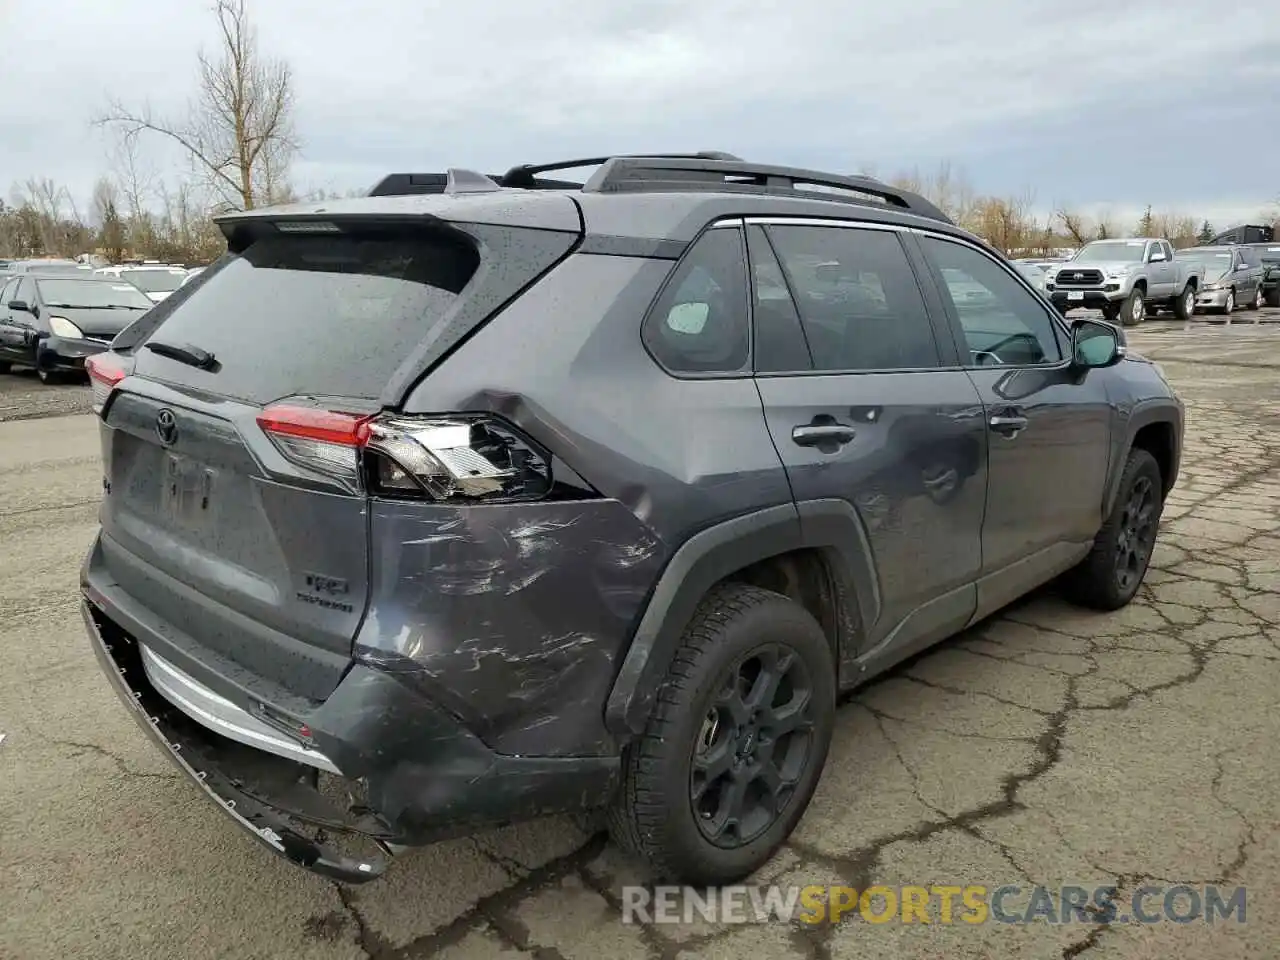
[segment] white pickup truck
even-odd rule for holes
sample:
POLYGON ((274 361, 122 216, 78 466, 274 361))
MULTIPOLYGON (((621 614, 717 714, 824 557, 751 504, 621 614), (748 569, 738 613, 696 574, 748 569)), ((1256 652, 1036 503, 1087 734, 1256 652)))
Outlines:
POLYGON ((1149 308, 1171 308, 1180 320, 1190 317, 1194 313, 1197 291, 1203 279, 1203 267, 1193 262, 1175 260, 1172 244, 1156 237, 1093 241, 1083 246, 1070 261, 1050 267, 1045 277, 1045 293, 1063 313, 1076 308, 1099 309, 1110 323, 1119 321, 1126 326, 1135 326, 1143 321, 1149 308))

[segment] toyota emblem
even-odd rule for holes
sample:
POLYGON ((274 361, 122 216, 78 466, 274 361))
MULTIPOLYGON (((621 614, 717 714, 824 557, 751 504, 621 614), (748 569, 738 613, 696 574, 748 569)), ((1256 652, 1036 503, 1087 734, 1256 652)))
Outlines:
POLYGON ((1078 272, 1073 274, 1073 278, 1077 280, 1083 279, 1083 274, 1078 272))
POLYGON ((177 427, 176 418, 172 410, 166 408, 159 411, 156 418, 155 428, 157 435, 162 443, 167 446, 172 444, 175 440, 177 435, 177 427))

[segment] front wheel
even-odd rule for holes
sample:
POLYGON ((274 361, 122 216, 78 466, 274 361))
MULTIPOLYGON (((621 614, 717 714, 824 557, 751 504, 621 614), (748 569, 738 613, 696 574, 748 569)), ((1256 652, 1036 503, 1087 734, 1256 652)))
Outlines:
POLYGON ((61 377, 57 372, 41 367, 37 367, 37 376, 41 383, 45 385, 55 385, 61 382, 61 377))
POLYGON ((1194 287, 1188 285, 1174 303, 1174 312, 1177 319, 1186 320, 1190 319, 1194 315, 1196 294, 1194 287))
POLYGON ((836 690, 832 652, 822 628, 802 606, 782 595, 741 583, 717 586, 702 602, 686 630, 663 684, 645 731, 624 752, 621 788, 609 813, 610 832, 620 847, 648 862, 658 879, 700 885, 736 883, 763 865, 789 836, 807 808, 824 767, 834 722, 836 690))
POLYGON ((1234 290, 1228 290, 1224 307, 1223 308, 1223 314, 1229 316, 1236 310, 1236 300, 1234 290))
POLYGON ((11 371, 12 365, 10 361, 0 361, 0 375, 7 374, 11 371))
POLYGON ((1087 557, 1064 577, 1065 591, 1070 599, 1083 606, 1106 611, 1115 610, 1125 606, 1132 600, 1145 576, 1154 547, 1164 500, 1161 471, 1154 457, 1145 449, 1130 450, 1122 476, 1116 500, 1087 557))
POLYGON ((1252 309, 1256 311, 1262 310, 1265 304, 1265 297, 1264 292, 1261 286, 1259 286, 1256 291, 1252 309))
POLYGON ((1124 326, 1131 327, 1140 325, 1145 317, 1145 308, 1144 293, 1141 289, 1135 288, 1124 302, 1120 312, 1121 321, 1124 326))
POLYGON ((1266 291, 1264 297, 1265 305, 1269 307, 1280 307, 1280 284, 1266 291))

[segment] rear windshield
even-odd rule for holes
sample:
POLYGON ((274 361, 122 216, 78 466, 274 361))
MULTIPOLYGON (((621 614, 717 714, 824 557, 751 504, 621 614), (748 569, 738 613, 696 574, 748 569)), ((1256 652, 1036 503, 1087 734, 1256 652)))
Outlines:
POLYGON ((153 306, 152 300, 135 287, 125 282, 99 279, 39 279, 35 281, 41 296, 47 306, 66 308, 125 308, 147 310, 153 306))
POLYGON ((143 349, 139 351, 139 372, 193 385, 223 395, 262 404, 294 394, 378 398, 393 372, 452 307, 480 263, 475 248, 451 236, 421 233, 392 234, 296 235, 262 238, 158 307, 158 312, 179 301, 148 339, 176 345, 193 345, 214 354, 218 365, 211 371, 197 370, 143 349))
POLYGON ((185 272, 162 269, 140 269, 121 272, 121 278, 126 280, 145 292, 151 293, 172 292, 180 286, 185 276, 185 272))

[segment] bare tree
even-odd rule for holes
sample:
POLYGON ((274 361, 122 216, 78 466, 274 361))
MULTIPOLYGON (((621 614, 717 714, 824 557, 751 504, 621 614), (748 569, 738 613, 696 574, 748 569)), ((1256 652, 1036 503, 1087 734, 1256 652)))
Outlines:
POLYGON ((1089 228, 1086 217, 1061 205, 1054 214, 1054 218, 1060 223, 1068 238, 1077 245, 1082 245, 1092 239, 1089 235, 1089 228))
POLYGON ((150 208, 156 178, 153 170, 141 160, 138 145, 138 131, 121 133, 111 149, 111 159, 116 183, 122 196, 126 212, 131 219, 136 220, 144 216, 150 208))
POLYGON ((177 144, 187 155, 194 169, 201 174, 230 207, 250 210, 280 188, 297 145, 292 120, 294 102, 291 70, 287 63, 260 55, 256 32, 246 12, 245 0, 216 0, 214 8, 220 31, 220 46, 216 55, 200 53, 199 94, 186 119, 175 121, 157 117, 148 105, 137 111, 113 101, 98 123, 117 127, 130 136, 149 131, 177 144))

